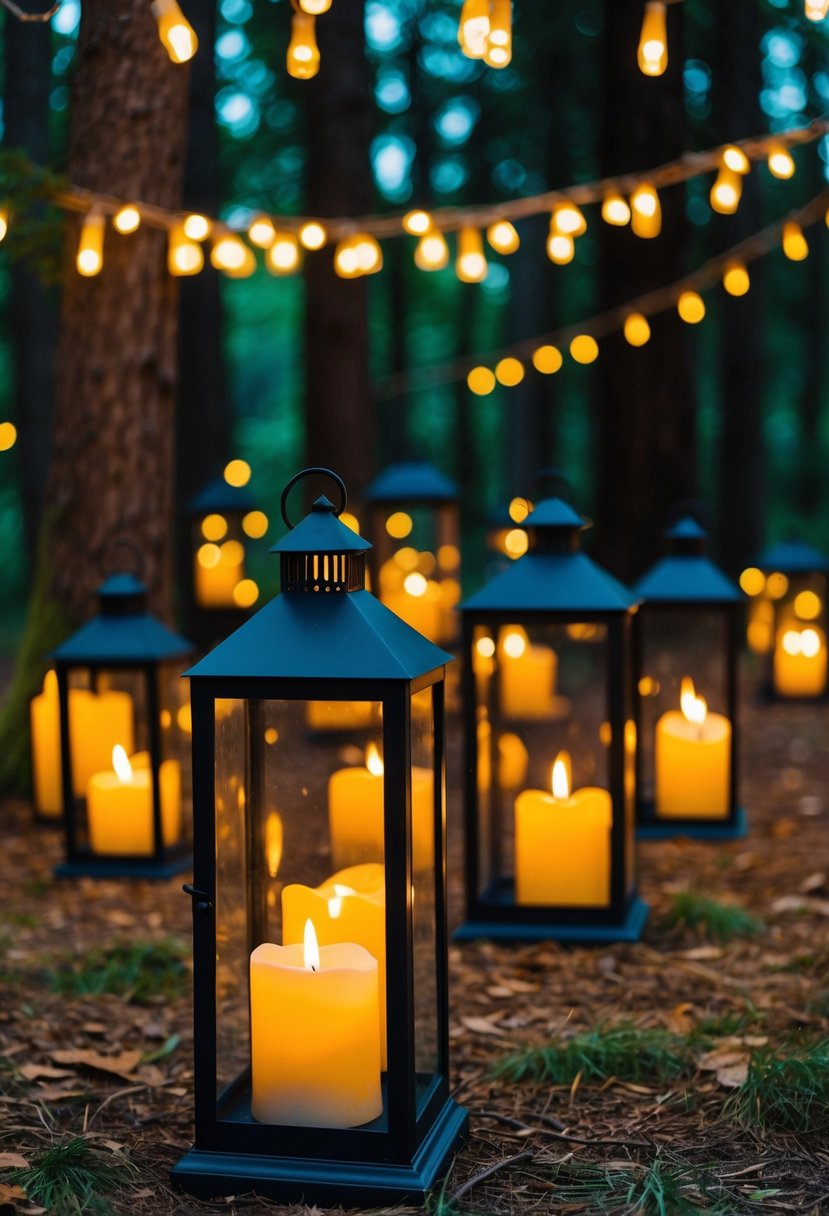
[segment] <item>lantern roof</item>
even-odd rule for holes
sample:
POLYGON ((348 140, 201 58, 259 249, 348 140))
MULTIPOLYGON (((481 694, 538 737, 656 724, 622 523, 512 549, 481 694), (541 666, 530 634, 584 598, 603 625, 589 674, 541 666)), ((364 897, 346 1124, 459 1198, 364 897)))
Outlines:
POLYGON ((190 654, 194 648, 191 643, 171 630, 146 610, 147 587, 132 573, 123 572, 111 574, 98 589, 99 613, 61 644, 52 654, 57 661, 68 664, 133 664, 157 662, 190 654))
POLYGON ((812 545, 795 538, 789 538, 766 548, 756 558, 755 565, 766 573, 779 572, 786 574, 796 574, 829 571, 829 556, 812 545))
POLYGON ((363 498, 366 502, 450 502, 459 499, 459 489, 457 484, 448 478, 429 462, 413 460, 391 464, 377 476, 364 491, 363 498))
POLYGON ((708 533, 692 516, 684 516, 665 532, 669 552, 634 584, 634 593, 647 603, 739 603, 745 598, 737 587, 708 557, 704 551, 708 533))
POLYGON ((188 516, 199 516, 213 513, 236 512, 246 512, 254 508, 256 502, 247 487, 238 487, 228 484, 222 476, 211 479, 188 503, 186 508, 188 516))
POLYGON ((562 499, 552 498, 541 501, 522 524, 529 537, 529 550, 461 605, 462 611, 511 611, 577 613, 619 613, 628 611, 637 601, 631 591, 580 550, 580 533, 587 526, 585 520, 562 499))
POLYGON ((305 553, 321 555, 344 552, 366 552, 372 548, 371 544, 352 529, 343 524, 335 513, 335 506, 324 493, 315 500, 308 515, 269 550, 273 553, 305 553))

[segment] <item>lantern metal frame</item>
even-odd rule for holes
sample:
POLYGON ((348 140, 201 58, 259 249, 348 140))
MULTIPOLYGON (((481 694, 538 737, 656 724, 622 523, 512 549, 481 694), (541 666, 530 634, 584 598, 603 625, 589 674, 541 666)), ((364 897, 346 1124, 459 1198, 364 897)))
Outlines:
POLYGON ((786 605, 792 603, 798 589, 811 589, 811 583, 818 578, 822 579, 821 612, 813 623, 818 624, 829 641, 829 607, 826 602, 829 588, 829 556, 810 544, 795 538, 790 538, 772 545, 759 554, 753 563, 767 578, 774 573, 784 574, 790 584, 782 597, 769 600, 772 606, 771 644, 765 655, 761 694, 762 698, 771 702, 776 701, 799 704, 819 704, 829 699, 829 673, 822 693, 815 696, 784 696, 775 690, 773 665, 777 634, 781 626, 781 615, 786 605))
MULTIPOLYGON (((185 888, 193 898, 194 974, 195 1145, 171 1170, 178 1187, 202 1198, 251 1190, 276 1200, 365 1205, 423 1199, 467 1130, 468 1114, 449 1094, 445 818, 444 675, 451 656, 415 632, 364 589, 367 542, 337 519, 346 506, 344 484, 326 469, 311 469, 296 475, 283 494, 283 517, 287 492, 306 473, 330 473, 342 490, 338 509, 323 495, 316 500, 309 515, 270 551, 280 553, 282 592, 191 669, 194 772, 194 884, 185 888), (215 702, 226 697, 245 702, 245 743, 250 792, 245 799, 246 833, 250 834, 258 781, 263 781, 261 753, 252 724, 263 701, 355 700, 381 702, 384 751, 384 812, 386 899, 388 1067, 383 1076, 384 1110, 378 1121, 362 1127, 333 1129, 253 1122, 249 1112, 250 1064, 217 1099, 216 892, 216 847, 215 702), (431 688, 433 701, 434 829, 435 852, 429 882, 434 884, 437 1061, 425 1098, 415 1069, 415 1030, 411 758, 413 693, 431 688)), ((251 868, 247 868, 247 943, 258 946, 267 913, 252 895, 251 868)), ((261 856, 262 841, 247 839, 248 856, 261 856)))
POLYGON ((189 522, 187 541, 187 576, 186 580, 188 628, 197 642, 205 646, 213 644, 235 628, 250 615, 250 609, 233 605, 211 606, 200 603, 197 596, 195 563, 200 546, 206 542, 201 526, 206 517, 212 514, 223 515, 229 524, 226 539, 236 540, 243 545, 245 556, 241 577, 247 577, 248 539, 241 524, 245 515, 256 508, 256 502, 247 487, 232 486, 221 477, 214 477, 187 504, 186 515, 189 522))
POLYGON ((195 651, 191 642, 173 632, 146 611, 146 586, 132 573, 111 574, 98 589, 100 612, 52 653, 58 684, 65 859, 54 869, 57 877, 134 877, 158 879, 169 878, 190 868, 192 857, 190 842, 187 838, 168 846, 163 841, 160 772, 162 757, 160 676, 163 666, 180 660, 182 667, 195 651), (153 852, 149 855, 99 854, 81 842, 78 800, 74 795, 69 707, 70 677, 76 672, 86 672, 90 689, 97 689, 101 675, 122 673, 140 679, 143 687, 152 793, 153 852))
POLYGON ((664 533, 669 552, 634 584, 633 591, 641 602, 634 623, 633 697, 638 744, 636 753, 637 837, 644 839, 668 839, 680 835, 703 841, 726 841, 745 837, 747 830, 746 810, 739 804, 739 772, 740 734, 738 657, 740 649, 745 598, 741 591, 705 554, 707 532, 692 516, 683 516, 664 533), (643 668, 650 621, 657 621, 662 613, 680 614, 690 635, 700 613, 715 614, 722 626, 723 650, 722 659, 725 693, 723 710, 731 725, 731 740, 729 752, 729 804, 727 816, 716 819, 681 817, 657 818, 654 801, 643 798, 642 698, 639 691, 640 680, 646 674, 643 668))
MULTIPOLYGON (((630 591, 580 551, 580 534, 587 523, 563 500, 552 498, 541 501, 523 523, 529 542, 529 550, 461 606, 465 753, 465 842, 466 920, 454 933, 457 940, 489 939, 594 943, 639 940, 650 910, 628 878, 634 873, 634 839, 633 806, 625 792, 625 775, 632 762, 626 755, 625 725, 632 717, 630 682, 632 618, 637 604, 630 591), (481 840, 491 827, 484 820, 478 785, 478 696, 472 651, 477 627, 486 627, 494 637, 502 626, 566 625, 583 623, 606 626, 605 711, 611 730, 607 769, 612 808, 610 839, 610 899, 605 907, 517 904, 512 875, 496 875, 485 890, 481 891, 481 840)), ((493 764, 493 787, 497 781, 497 766, 493 764)))

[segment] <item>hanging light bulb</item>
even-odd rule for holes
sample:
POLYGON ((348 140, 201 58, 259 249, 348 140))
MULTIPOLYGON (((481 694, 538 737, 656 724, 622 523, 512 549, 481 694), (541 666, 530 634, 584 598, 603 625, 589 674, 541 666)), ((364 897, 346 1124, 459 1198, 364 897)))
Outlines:
POLYGON ((696 324, 704 320, 706 309, 702 298, 696 291, 688 290, 681 293, 677 302, 677 308, 680 318, 688 324, 696 324))
POLYGON ((666 17, 666 6, 663 0, 648 0, 645 6, 638 48, 637 58, 640 71, 647 76, 660 76, 666 71, 668 60, 666 17))
POLYGON ((211 231, 211 223, 206 216, 197 213, 193 213, 186 216, 183 222, 182 227, 184 235, 189 239, 193 241, 201 241, 207 238, 211 231))
POLYGON ((809 253, 809 246, 800 224, 794 221, 784 223, 782 235, 783 252, 787 258, 793 261, 801 261, 807 258, 809 253))
POLYGON ((716 179, 712 185, 709 197, 710 206, 715 211, 721 214, 734 214, 737 210, 742 192, 742 176, 725 165, 720 165, 716 179))
POLYGON ((296 234, 287 230, 275 230, 273 241, 267 251, 265 260, 267 268, 275 275, 290 275, 297 271, 301 263, 301 251, 298 239, 296 234))
POLYGON ((458 236, 458 248, 455 266, 457 276, 462 282, 471 283, 477 283, 483 281, 488 275, 488 265, 484 251, 481 233, 478 228, 468 226, 460 229, 458 236))
POLYGON ((498 69, 508 66, 512 58, 512 0, 492 0, 491 6, 490 27, 486 39, 484 61, 488 66, 498 69))
POLYGON ((216 240, 211 248, 210 259, 212 265, 230 277, 237 278, 247 278, 255 271, 256 263, 252 250, 236 235, 232 233, 225 233, 216 240))
POLYGON ((512 223, 506 220, 497 220, 488 227, 486 233, 489 244, 495 251, 505 255, 515 252, 520 247, 520 239, 517 231, 512 223))
POLYGON ((198 40, 193 28, 184 16, 177 0, 152 0, 151 9, 157 21, 159 38, 165 47, 172 62, 179 64, 189 61, 196 53, 198 46, 198 40))
POLYGON ((141 222, 141 215, 137 208, 133 205, 128 204, 120 208, 113 218, 113 226, 120 234, 124 235, 129 234, 137 230, 141 222))
POLYGON ((316 221, 308 221, 301 226, 298 233, 298 237, 301 245, 306 249, 310 251, 316 251, 324 247, 328 239, 328 235, 326 230, 322 224, 316 221))
POLYGON ((630 222, 631 214, 629 205, 618 191, 610 191, 603 199, 601 212, 602 218, 606 223, 615 226, 625 226, 630 222))
POLYGON ((271 247, 276 236, 276 232, 272 221, 269 216, 263 214, 258 216, 253 220, 248 229, 248 236, 251 242, 260 248, 267 249, 271 247))
POLYGON ((187 230, 187 219, 182 223, 174 224, 170 229, 168 235, 168 254, 167 258, 168 270, 171 275, 179 277, 194 275, 202 270, 204 263, 204 255, 201 245, 189 237, 187 230))
POLYGON ((490 0, 464 0, 458 28, 458 39, 462 52, 469 58, 482 59, 486 51, 486 43, 490 28, 490 0))
POLYGON ((646 239, 655 238, 661 231, 661 206, 657 192, 651 184, 642 182, 632 194, 630 199, 631 215, 631 227, 635 235, 646 239))
POLYGON ((105 228, 105 219, 102 214, 95 212, 90 212, 84 218, 82 225, 76 257, 76 266, 79 273, 85 277, 93 277, 100 273, 103 265, 103 247, 105 228))
POLYGON ((549 259, 556 264, 562 265, 567 264, 573 260, 575 251, 575 243, 572 236, 558 232, 551 221, 550 230, 547 241, 546 248, 549 259))
POLYGON ((793 176, 795 171, 795 164, 789 151, 784 145, 777 143, 769 146, 767 160, 768 169, 777 179, 788 180, 793 176))
POLYGON ((647 318, 639 313, 631 313, 626 317, 623 330, 625 339, 632 347, 643 347, 649 340, 651 336, 651 329, 647 318))
POLYGON ((298 0, 300 8, 306 13, 316 17, 330 11, 332 0, 298 0))
POLYGON ((291 37, 287 52, 286 64, 289 75, 297 79, 310 79, 318 73, 320 64, 320 55, 316 40, 315 17, 309 13, 298 9, 292 14, 291 37))
POLYGON ((721 156, 721 164, 736 173, 743 175, 747 174, 750 170, 750 162, 746 154, 743 149, 736 145, 727 145, 723 150, 721 156))
POLYGON ((805 0, 804 9, 804 14, 807 19, 816 22, 824 20, 829 12, 829 0, 805 0))
POLYGON ((723 277, 723 285, 726 292, 733 297, 740 297, 746 294, 750 288, 750 276, 744 263, 737 260, 729 262, 726 266, 723 277))
POLYGON ((449 249, 443 234, 437 229, 424 234, 418 242, 414 256, 415 263, 418 268, 425 271, 434 271, 442 269, 449 263, 449 249))
POLYGON ((351 279, 378 272, 382 268, 383 262, 382 252, 376 238, 367 233, 360 233, 344 239, 336 245, 334 257, 334 268, 338 276, 351 279))
POLYGON ((408 212, 403 216, 402 225, 405 231, 411 235, 422 236, 431 230, 433 222, 430 214, 424 210, 417 209, 408 212))
POLYGON ((5 239, 8 231, 9 221, 9 214, 8 209, 5 205, 0 208, 0 242, 5 239))
POLYGON ((562 203, 554 206, 551 217, 550 231, 575 238, 583 234, 587 227, 584 215, 576 205, 571 203, 562 203))

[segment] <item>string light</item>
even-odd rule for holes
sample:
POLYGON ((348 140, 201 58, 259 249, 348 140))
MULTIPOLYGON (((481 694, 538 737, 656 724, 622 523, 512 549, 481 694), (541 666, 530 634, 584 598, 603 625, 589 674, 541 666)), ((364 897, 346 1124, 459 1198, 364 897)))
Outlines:
POLYGON ((375 237, 368 233, 359 233, 339 242, 335 248, 334 263, 335 272, 342 278, 351 279, 377 273, 382 269, 383 261, 381 248, 375 237))
POLYGON ((458 27, 458 41, 463 54, 472 59, 483 59, 486 52, 486 44, 490 29, 490 0, 464 0, 458 27))
POLYGON ((248 236, 251 242, 261 249, 270 249, 277 235, 272 221, 268 215, 260 215, 253 220, 248 229, 248 236))
POLYGON ((774 143, 769 147, 767 159, 768 169, 774 177, 783 180, 788 180, 794 175, 795 169, 794 160, 786 147, 778 143, 774 143))
POLYGON ((484 60, 487 65, 496 69, 502 69, 510 64, 512 57, 512 0, 491 0, 490 28, 486 38, 484 60))
POLYGON ((721 154, 721 164, 736 173, 743 175, 747 174, 750 170, 750 162, 743 149, 736 145, 726 145, 721 154))
POLYGON ((517 230, 511 222, 506 220, 498 220, 489 226, 486 233, 489 244, 495 251, 505 255, 513 254, 520 247, 520 240, 517 230))
POLYGON ((93 277, 100 273, 103 265, 103 247, 105 228, 105 219, 102 214, 95 212, 90 212, 83 220, 76 257, 76 266, 79 273, 85 277, 93 277))
POLYGON ((173 63, 182 64, 192 59, 198 49, 198 40, 193 28, 184 16, 177 0, 152 0, 151 9, 157 21, 159 37, 173 63))
POLYGON ((640 71, 647 76, 659 76, 665 73, 668 63, 666 6, 663 0, 648 0, 645 6, 637 54, 637 60, 640 71))
POLYGON ((551 231, 576 238, 586 231, 586 221, 582 211, 573 203, 564 203, 554 206, 551 217, 551 231))
POLYGON ((623 328, 624 339, 633 347, 642 347, 648 342, 651 336, 651 327, 646 317, 640 313, 631 313, 626 317, 623 328))
POLYGON ((235 234, 228 233, 219 237, 212 246, 210 254, 210 260, 212 265, 230 277, 239 278, 249 277, 254 271, 256 267, 254 255, 247 245, 235 234))
POLYGON ((710 204, 713 210, 721 214, 734 214, 737 210, 742 192, 742 176, 738 173, 723 164, 720 168, 711 189, 709 197, 710 204))
POLYGON ((574 259, 575 243, 571 236, 558 233, 551 228, 546 247, 549 259, 556 264, 562 265, 570 263, 574 259))
POLYGON ((525 374, 525 367, 519 359, 509 356, 500 360, 495 367, 495 377, 498 382, 507 387, 514 387, 523 381, 525 374))
POLYGON ((782 232, 782 245, 785 256, 790 260, 798 262, 807 259, 809 252, 809 246, 800 224, 794 221, 790 221, 784 224, 782 232))
POLYGON ((9 219, 8 209, 5 207, 0 207, 0 242, 5 239, 8 231, 9 219))
POLYGON ((661 231, 661 204, 656 190, 650 183, 644 182, 636 188, 630 198, 631 216, 631 228, 635 235, 647 239, 655 238, 661 231))
POLYGON ((563 358, 559 348, 548 344, 538 347, 532 354, 532 364, 538 372, 548 375, 556 373, 563 366, 563 358))
POLYGON ((225 467, 223 475, 227 484, 237 488, 242 487, 250 481, 252 473, 251 467, 247 461, 239 458, 234 458, 225 467))
POLYGON ((0 422, 0 452, 4 452, 10 450, 15 445, 17 438, 17 430, 14 424, 9 421, 0 422))
POLYGON ((320 55, 316 40, 315 17, 307 12, 298 9, 292 14, 291 35, 286 57, 286 66, 289 75, 297 79, 305 80, 313 78, 319 71, 320 55))
POLYGON ((477 395, 482 396, 490 394, 494 389, 496 385, 496 378, 493 372, 489 368, 481 366, 470 369, 467 378, 467 384, 470 391, 477 395))
POLYGON ((125 235, 129 234, 135 231, 139 228, 141 221, 141 214, 134 205, 128 204, 118 210, 113 219, 113 226, 120 234, 125 235))
POLYGON ((611 191, 606 194, 602 202, 601 215, 603 220, 611 226, 625 226, 630 222, 631 216, 630 207, 621 194, 616 191, 611 191))
POLYGON ((824 20, 829 12, 829 0, 805 0, 804 9, 804 14, 806 18, 814 22, 818 22, 824 20))
POLYGON ((423 235, 418 242, 414 256, 415 263, 418 268, 425 271, 436 271, 442 269, 448 265, 449 257, 449 250, 448 245, 442 233, 438 230, 434 230, 423 235))
POLYGON ((458 235, 458 248, 455 266, 457 277, 464 283, 477 283, 483 281, 488 275, 488 266, 485 254, 480 229, 472 227, 462 227, 458 235))
MULTIPOLYGON (((191 276, 199 273, 204 265, 204 255, 201 245, 187 236, 187 219, 182 223, 175 224, 169 229, 167 258, 168 272, 172 275, 178 277, 191 276)), ((187 217, 190 219, 202 217, 187 217)))
POLYGON ((196 213, 192 213, 185 217, 182 226, 183 234, 189 239, 195 241, 203 241, 209 236, 212 226, 208 218, 203 215, 196 213))
POLYGON ((723 287, 728 294, 734 297, 740 297, 746 294, 750 288, 750 278, 747 268, 742 261, 732 261, 727 264, 723 277, 723 287))
POLYGON ((598 343, 592 335, 586 334, 577 334, 572 340, 569 348, 571 356, 575 362, 584 365, 592 363, 597 359, 599 352, 598 343))
POLYGON ((301 251, 299 241, 295 233, 286 230, 274 231, 274 239, 267 251, 265 259, 267 268, 275 275, 289 275, 295 273, 301 265, 301 251))
POLYGON ((430 214, 424 210, 416 209, 405 214, 401 222, 404 230, 411 235, 421 236, 429 232, 432 227, 432 218, 430 214))
POLYGON ((331 7, 332 0, 299 0, 299 7, 306 13, 315 16, 319 16, 329 11, 331 7))
POLYGON ((316 251, 324 247, 328 239, 327 229, 319 221, 309 221, 301 225, 298 235, 299 241, 305 250, 316 251))
POLYGON ((689 290, 681 293, 677 302, 677 310, 681 319, 689 324, 697 324, 704 319, 706 312, 704 301, 697 291, 689 290))

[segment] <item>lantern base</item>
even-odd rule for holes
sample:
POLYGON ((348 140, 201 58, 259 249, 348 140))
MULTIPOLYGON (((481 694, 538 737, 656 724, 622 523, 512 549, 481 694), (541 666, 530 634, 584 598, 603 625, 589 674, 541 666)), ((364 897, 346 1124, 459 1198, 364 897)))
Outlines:
MULTIPOLYGON (((472 920, 466 922, 453 933, 453 940, 461 942, 487 939, 497 942, 508 941, 556 941, 572 944, 607 944, 617 942, 637 942, 641 937, 650 911, 648 903, 636 896, 630 902, 623 920, 610 924, 599 924, 557 923, 553 920, 541 922, 518 921, 520 910, 516 907, 516 919, 512 921, 472 920)), ((551 907, 551 916, 555 913, 551 907)))
POLYGON ((646 804, 643 808, 643 818, 636 823, 636 839, 647 840, 663 840, 684 837, 693 840, 713 842, 722 842, 744 838, 747 834, 748 826, 745 808, 739 806, 730 820, 719 822, 710 820, 681 818, 669 819, 656 819, 653 815, 653 804, 646 804))
POLYGON ((157 862, 154 858, 84 857, 64 861, 55 867, 54 873, 57 878, 71 878, 86 877, 106 879, 115 878, 140 878, 154 880, 162 880, 172 878, 192 869, 192 854, 187 852, 157 862))
POLYGON ((250 1193, 283 1202, 300 1202, 351 1207, 374 1206, 405 1202, 422 1203, 427 1193, 446 1170, 450 1157, 468 1132, 469 1112, 448 1098, 411 1165, 262 1156, 217 1152, 193 1148, 172 1167, 171 1178, 174 1185, 204 1201, 218 1196, 250 1193))

